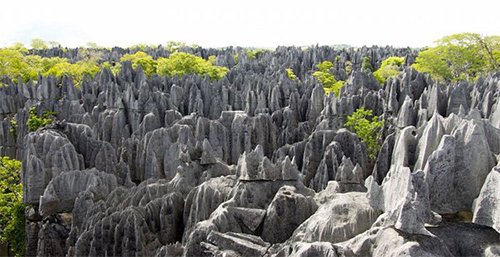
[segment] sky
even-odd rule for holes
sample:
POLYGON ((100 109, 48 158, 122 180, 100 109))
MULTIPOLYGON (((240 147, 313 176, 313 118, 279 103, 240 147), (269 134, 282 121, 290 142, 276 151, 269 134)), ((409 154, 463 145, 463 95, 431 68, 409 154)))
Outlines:
POLYGON ((330 0, 250 0, 180 0, 176 1, 146 0, 135 1, 123 0, 0 0, 0 48, 20 41, 28 47, 31 39, 36 38, 58 42, 64 46, 72 47, 83 46, 90 41, 106 47, 117 46, 124 47, 139 43, 152 44, 164 44, 169 41, 178 41, 209 47, 237 46, 274 48, 279 45, 298 46, 348 44, 353 46, 390 45, 397 47, 420 47, 432 45, 435 40, 443 36, 463 32, 473 32, 485 35, 500 35, 500 1, 496 0, 453 1, 433 0, 408 1, 402 0, 346 0, 342 1, 330 0))

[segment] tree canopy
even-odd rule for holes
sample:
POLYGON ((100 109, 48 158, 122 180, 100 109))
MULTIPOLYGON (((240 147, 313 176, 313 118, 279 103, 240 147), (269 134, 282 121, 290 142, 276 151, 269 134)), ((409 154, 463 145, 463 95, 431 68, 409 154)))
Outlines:
POLYGON ((420 72, 424 72, 428 73, 435 79, 439 81, 447 81, 472 80, 486 73, 499 70, 500 56, 500 36, 489 36, 485 37, 474 33, 460 33, 446 36, 436 41, 437 46, 428 48, 420 52, 415 62, 412 66, 420 72))
POLYGON ((162 75, 167 75, 171 77, 176 76, 183 76, 189 74, 207 75, 214 80, 218 80, 225 76, 228 71, 228 68, 219 66, 214 66, 210 60, 206 60, 198 56, 183 52, 176 52, 171 54, 168 58, 158 58, 157 74, 162 75))
POLYGON ((390 77, 398 75, 403 69, 405 64, 405 61, 403 57, 392 56, 382 61, 380 68, 376 71, 374 73, 375 78, 378 80, 381 85, 385 84, 385 81, 390 77))
POLYGON ((333 92, 334 94, 338 96, 340 94, 340 90, 344 84, 344 81, 339 80, 338 82, 333 73, 334 64, 330 61, 324 61, 316 65, 317 71, 315 71, 312 75, 323 85, 325 92, 325 93, 329 94, 333 92))
POLYGON ((153 58, 153 57, 148 55, 147 53, 140 51, 137 52, 133 54, 127 54, 123 55, 120 59, 121 62, 129 61, 132 63, 132 67, 135 69, 140 65, 146 75, 150 76, 157 71, 156 70, 157 63, 153 58))
POLYGON ((22 201, 23 190, 20 180, 20 175, 21 161, 11 159, 8 157, 0 157, 0 243, 7 245, 10 251, 11 251, 18 256, 24 256, 24 242, 25 228, 24 211, 25 207, 22 201))
MULTIPOLYGON (((10 47, 4 48, 0 48, 0 77, 7 76, 14 82, 21 80, 25 82, 31 80, 36 81, 39 75, 46 76, 52 75, 57 77, 70 76, 78 87, 85 76, 93 76, 101 70, 106 68, 111 70, 115 75, 121 70, 122 62, 130 61, 134 70, 140 65, 146 75, 150 77, 154 74, 174 76, 181 76, 189 74, 207 75, 214 80, 218 80, 225 76, 228 71, 227 67, 215 66, 216 56, 210 56, 207 60, 195 55, 177 51, 185 45, 184 43, 173 43, 169 46, 173 53, 167 58, 160 58, 156 59, 142 51, 123 55, 118 62, 102 62, 102 52, 95 48, 86 48, 82 47, 78 48, 78 54, 77 61, 70 61, 69 59, 58 57, 44 57, 31 53, 21 44, 16 44, 10 47)), ((42 45, 46 44, 44 40, 35 39, 32 48, 41 50, 48 49, 42 45)), ((97 45, 93 42, 90 46, 94 47, 97 45)))
POLYGON ((384 123, 384 120, 379 120, 377 116, 373 115, 373 111, 369 109, 359 108, 352 115, 348 116, 345 126, 349 128, 356 133, 359 138, 366 144, 369 156, 373 161, 376 157, 381 145, 379 141, 381 137, 381 129, 384 123))

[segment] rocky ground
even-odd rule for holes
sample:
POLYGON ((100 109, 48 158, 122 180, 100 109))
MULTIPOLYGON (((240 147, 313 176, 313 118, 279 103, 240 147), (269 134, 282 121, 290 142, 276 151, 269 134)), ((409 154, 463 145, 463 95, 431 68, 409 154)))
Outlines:
MULTIPOLYGON (((126 64, 116 77, 107 70, 77 87, 68 79, 42 78, 36 83, 20 83, 0 88, 0 154, 22 159, 22 175, 27 222, 27 256, 377 256, 500 256, 500 168, 497 157, 500 152, 500 75, 492 74, 473 83, 437 84, 425 75, 408 68, 399 76, 381 86, 370 73, 360 71, 363 56, 370 56, 375 67, 389 55, 405 56, 410 63, 417 53, 411 49, 365 48, 354 50, 335 50, 326 46, 306 49, 280 47, 255 59, 241 55, 235 64, 232 49, 220 50, 197 49, 199 56, 217 55, 217 64, 231 68, 226 77, 218 82, 192 75, 182 78, 148 77, 126 64), (385 120, 381 150, 374 162, 369 159, 365 145, 356 135, 343 127, 347 117, 360 107, 368 108, 385 120), (310 76, 315 64, 325 60, 336 60, 336 77, 347 81, 339 97, 324 94, 323 87, 310 76), (26 124, 30 106, 56 112, 57 121, 48 127, 29 133, 26 124), (292 81, 286 76, 285 68, 292 68, 300 79, 292 81), (342 68, 347 60, 353 63, 353 71, 350 75, 342 68), (14 134, 11 128, 13 116, 18 123, 14 134)), ((52 50, 43 53, 48 56, 72 57, 75 52, 52 50)), ((117 60, 124 52, 116 48, 104 57, 117 60)), ((152 56, 164 56, 163 52, 150 50, 152 56)))

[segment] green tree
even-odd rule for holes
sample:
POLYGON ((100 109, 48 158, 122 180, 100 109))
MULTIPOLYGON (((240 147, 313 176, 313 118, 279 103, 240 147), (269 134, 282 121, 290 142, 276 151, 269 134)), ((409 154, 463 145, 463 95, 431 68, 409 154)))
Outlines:
POLYGON ((369 157, 373 160, 376 158, 381 145, 379 141, 381 137, 381 129, 383 126, 384 122, 383 120, 379 120, 377 116, 374 116, 372 110, 361 108, 359 108, 351 115, 347 117, 347 121, 345 124, 345 126, 355 132, 360 139, 366 144, 368 152, 369 157))
POLYGON ((32 39, 31 43, 31 47, 34 49, 41 50, 47 49, 49 48, 47 44, 44 40, 37 38, 33 39, 32 39))
POLYGON ((26 72, 29 68, 27 64, 24 59, 24 55, 22 51, 18 49, 10 48, 4 48, 0 50, 0 76, 8 76, 15 81, 19 78, 26 80, 29 79, 29 75, 26 75, 26 72))
POLYGON ((366 72, 373 72, 373 67, 371 63, 371 58, 367 56, 365 56, 364 58, 363 56, 361 71, 366 72))
POLYGON ((25 207, 22 201, 22 197, 23 193, 22 189, 22 185, 20 181, 20 173, 21 163, 8 157, 0 157, 0 243, 7 245, 10 252, 14 253, 17 256, 24 256, 24 250, 25 224, 24 213, 25 207))
POLYGON ((218 80, 225 76, 228 71, 227 67, 214 66, 211 61, 202 58, 188 53, 182 52, 176 52, 171 54, 168 58, 159 58, 158 60, 157 73, 160 75, 167 75, 171 77, 176 76, 182 76, 190 74, 207 75, 213 80, 218 80))
POLYGON ((446 36, 436 41, 437 46, 428 48, 420 52, 415 62, 412 66, 420 72, 427 72, 435 79, 441 81, 448 81, 471 80, 475 79, 479 76, 489 72, 499 70, 498 64, 500 59, 497 53, 500 51, 500 37, 496 36, 484 37, 478 34, 472 33, 460 33, 446 36))
POLYGON ((150 76, 156 72, 157 62, 157 61, 152 58, 153 57, 144 52, 140 51, 139 51, 133 54, 127 54, 123 55, 120 59, 121 62, 129 61, 132 63, 132 67, 135 69, 140 65, 146 75, 150 77, 150 76))
POLYGON ((398 57, 392 56, 394 57, 389 57, 383 61, 382 62, 381 67, 376 71, 374 73, 375 78, 378 80, 381 85, 384 85, 386 80, 390 77, 398 75, 403 69, 405 64, 404 57, 398 57))
POLYGON ((257 59, 258 58, 265 53, 265 50, 263 49, 250 49, 246 51, 247 56, 249 60, 257 59))
POLYGON ((352 73, 352 62, 350 61, 346 61, 345 64, 345 70, 348 76, 349 75, 352 73))
POLYGON ((328 61, 324 61, 316 65, 317 71, 316 71, 312 74, 323 86, 326 94, 329 94, 333 92, 337 97, 340 93, 340 89, 344 86, 344 81, 337 81, 335 77, 334 78, 333 70, 334 66, 332 62, 328 61))
POLYGON ((291 80, 295 80, 293 81, 297 80, 297 77, 294 72, 293 69, 289 68, 286 69, 286 70, 288 78, 291 80))
POLYGON ((82 80, 86 75, 91 77, 101 70, 98 65, 94 62, 88 61, 79 61, 75 63, 71 63, 67 61, 61 61, 63 62, 58 62, 51 66, 47 71, 42 74, 46 76, 51 75, 58 77, 68 76, 72 78, 75 83, 75 86, 79 86, 82 80))

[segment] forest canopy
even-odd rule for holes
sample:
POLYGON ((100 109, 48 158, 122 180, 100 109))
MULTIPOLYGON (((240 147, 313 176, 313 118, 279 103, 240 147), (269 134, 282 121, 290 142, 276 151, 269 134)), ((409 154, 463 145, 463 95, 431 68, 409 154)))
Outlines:
MULTIPOLYGON (((103 53, 106 49, 96 43, 90 42, 84 47, 77 48, 78 57, 75 61, 56 55, 43 55, 43 53, 54 49, 62 49, 63 53, 72 49, 62 48, 58 42, 33 39, 30 50, 20 43, 0 49, 0 77, 7 76, 14 82, 21 81, 38 80, 39 76, 71 77, 76 85, 79 85, 85 76, 93 76, 104 69, 109 69, 116 75, 121 69, 123 62, 131 62, 134 70, 140 66, 145 74, 150 77, 154 74, 162 76, 183 76, 191 74, 206 76, 213 80, 219 80, 226 75, 229 69, 223 66, 217 66, 217 56, 202 57, 189 53, 189 50, 199 46, 189 46, 181 42, 168 42, 164 48, 168 52, 167 56, 153 56, 149 54, 148 49, 158 49, 159 46, 141 44, 130 47, 118 60, 112 61, 108 58, 104 60, 103 53)), ((373 74, 382 85, 389 77, 398 75, 406 65, 410 65, 418 71, 428 73, 434 80, 444 82, 453 82, 463 80, 474 80, 485 73, 500 71, 500 36, 484 36, 473 33, 462 33, 446 36, 436 41, 436 46, 425 48, 419 52, 414 62, 407 61, 402 57, 395 56, 387 58, 373 74)), ((310 74, 318 80, 325 87, 325 92, 338 94, 345 81, 336 78, 333 60, 325 60, 316 65, 310 74)), ((261 49, 244 49, 249 60, 256 60, 266 52, 261 49)), ((375 70, 372 65, 369 57, 365 56, 362 60, 361 70, 365 72, 371 72, 375 70)), ((345 70, 349 73, 352 68, 352 64, 346 65, 345 70)), ((298 79, 293 76, 290 69, 286 74, 293 79, 298 79)), ((237 52, 234 59, 237 60, 237 52)))
MULTIPOLYGON (((74 61, 61 57, 44 57, 37 54, 39 51, 43 51, 49 49, 49 44, 44 41, 36 38, 32 43, 32 48, 28 49, 21 44, 16 44, 10 47, 0 48, 0 77, 7 76, 15 82, 20 81, 26 82, 31 80, 36 81, 39 76, 71 77, 77 86, 85 76, 93 76, 100 71, 104 69, 110 69, 115 75, 119 72, 123 62, 131 62, 134 69, 136 69, 140 66, 145 74, 150 77, 154 74, 173 76, 182 76, 192 74, 205 75, 209 76, 212 80, 218 80, 225 76, 229 68, 214 65, 215 60, 215 56, 211 56, 206 60, 198 56, 184 52, 177 52, 186 44, 176 43, 170 43, 167 47, 172 51, 168 57, 160 57, 156 59, 142 50, 122 55, 118 62, 102 61, 99 50, 103 49, 95 43, 88 44, 88 46, 99 48, 78 48, 78 53, 79 59, 74 61)), ((138 50, 145 49, 148 47, 134 47, 138 50)), ((57 43, 51 43, 51 47, 57 43)))
POLYGON ((452 81, 469 80, 473 80, 480 76, 490 72, 499 71, 500 57, 500 36, 483 36, 473 33, 463 33, 446 36, 436 41, 437 46, 421 50, 412 67, 421 72, 429 73, 435 80, 448 82, 452 81))

